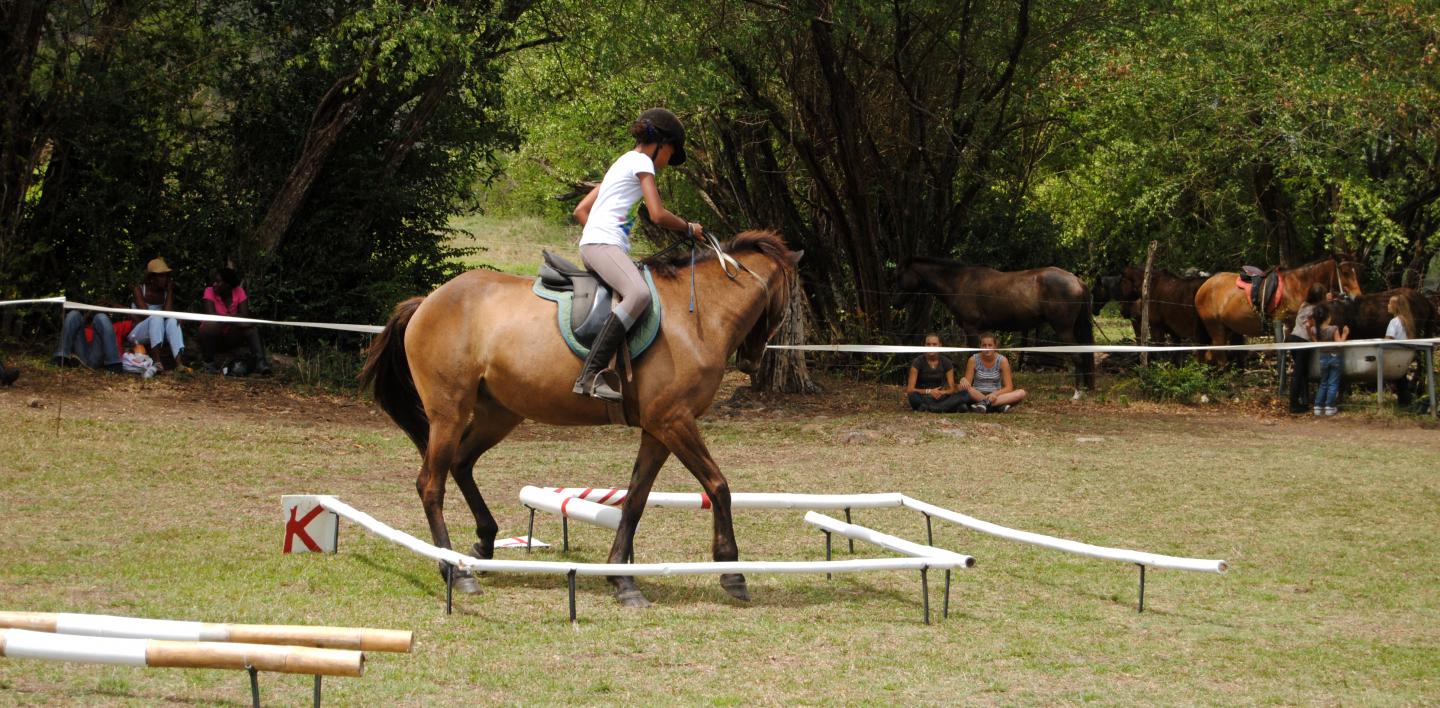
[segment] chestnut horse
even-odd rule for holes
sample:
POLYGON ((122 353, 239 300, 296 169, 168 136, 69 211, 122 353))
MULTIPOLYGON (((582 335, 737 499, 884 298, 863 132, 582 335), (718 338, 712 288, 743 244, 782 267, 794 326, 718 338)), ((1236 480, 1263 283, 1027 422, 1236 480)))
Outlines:
MULTIPOLYGON (((1261 319, 1250 303, 1247 294, 1236 286, 1238 275, 1232 271, 1212 275, 1195 294, 1196 311, 1213 345, 1243 342, 1243 338, 1259 336, 1263 333, 1261 319)), ((1359 295, 1361 291, 1354 263, 1331 256, 1305 265, 1279 271, 1283 284, 1282 299, 1271 316, 1277 320, 1287 320, 1297 312, 1311 286, 1317 283, 1324 285, 1332 292, 1359 295)), ((1209 352, 1211 362, 1226 363, 1224 352, 1209 352)))
MULTIPOLYGON (((1008 272, 982 266, 967 266, 950 260, 916 257, 906 262, 896 278, 901 302, 916 293, 932 293, 950 309, 967 338, 967 346, 976 347, 979 334, 989 330, 1023 332, 1048 323, 1065 344, 1093 344, 1090 290, 1080 278, 1067 271, 1053 267, 1008 272)), ((1076 397, 1081 387, 1094 390, 1094 353, 1076 355, 1076 397)))
MULTIPOLYGON (((605 402, 571 393, 582 363, 558 335, 556 305, 532 293, 533 279, 478 269, 461 275, 426 296, 401 303, 371 347, 361 381, 374 384, 376 401, 407 434, 423 456, 416 484, 436 547, 452 547, 443 513, 446 477, 453 476, 476 522, 476 556, 491 559, 498 527, 474 481, 473 468, 480 455, 503 440, 524 419, 555 425, 604 425, 610 422, 605 402)), ((748 230, 723 248, 739 265, 723 264, 712 250, 697 260, 692 272, 688 253, 682 269, 672 261, 651 264, 662 309, 662 328, 652 345, 634 362, 633 379, 623 394, 637 409, 641 440, 609 561, 622 564, 631 557, 634 534, 658 471, 673 453, 698 480, 713 509, 713 556, 716 561, 737 561, 728 483, 707 449, 696 421, 712 404, 732 351, 742 371, 753 371, 786 311, 789 280, 802 253, 789 250, 777 233, 748 230), (695 313, 689 310, 693 282, 695 313)), ((649 604, 629 576, 609 578, 622 604, 643 607, 649 604)), ((738 599, 749 598, 743 574, 721 575, 721 587, 738 599)), ((455 587, 463 592, 479 592, 469 573, 456 572, 455 587)))

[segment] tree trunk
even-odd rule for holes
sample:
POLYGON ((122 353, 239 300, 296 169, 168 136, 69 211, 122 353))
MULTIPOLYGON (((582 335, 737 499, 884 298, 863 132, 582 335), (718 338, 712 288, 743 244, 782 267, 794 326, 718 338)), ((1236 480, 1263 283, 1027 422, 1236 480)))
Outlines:
POLYGON ((1252 186, 1258 209, 1266 228, 1267 240, 1275 246, 1277 255, 1277 264, 1284 269, 1290 266, 1292 245, 1294 229, 1292 208, 1275 171, 1274 165, 1268 161, 1261 161, 1254 169, 1252 186))
POLYGON ((283 242, 289 227, 349 123, 354 119, 364 101, 365 91, 357 85, 355 72, 338 79, 321 99, 312 117, 302 149, 285 181, 272 200, 256 232, 257 243, 263 251, 274 252, 283 242))

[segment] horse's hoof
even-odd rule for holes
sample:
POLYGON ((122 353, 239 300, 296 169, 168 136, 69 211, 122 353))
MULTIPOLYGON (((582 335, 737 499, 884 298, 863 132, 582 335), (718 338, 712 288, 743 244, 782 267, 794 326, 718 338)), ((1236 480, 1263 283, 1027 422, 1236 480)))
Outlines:
POLYGON ((747 587, 745 577, 741 574, 727 574, 721 576, 720 582, 722 587, 728 595, 737 600, 748 602, 750 598, 747 587))
POLYGON ((455 577, 453 581, 453 591, 463 594, 478 594, 482 591, 476 579, 469 575, 455 577))
POLYGON ((642 593, 638 590, 628 590, 617 592, 616 597, 622 606, 629 608, 636 608, 641 609, 650 607, 652 603, 646 599, 642 593))
POLYGON ((477 542, 472 547, 476 558, 484 559, 486 560, 493 559, 493 550, 487 553, 481 543, 477 542))

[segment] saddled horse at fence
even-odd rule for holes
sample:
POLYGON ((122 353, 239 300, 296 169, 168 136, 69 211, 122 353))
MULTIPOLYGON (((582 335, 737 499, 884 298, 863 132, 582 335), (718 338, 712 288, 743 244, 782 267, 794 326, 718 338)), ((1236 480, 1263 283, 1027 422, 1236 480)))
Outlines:
MULTIPOLYGON (((1152 270, 1148 316, 1152 337, 1156 340, 1168 339, 1176 343, 1198 343, 1206 341, 1206 332, 1196 311, 1195 296, 1199 289, 1209 278, 1205 276, 1185 277, 1176 275, 1164 270, 1152 270)), ((1141 301, 1144 278, 1144 268, 1128 265, 1121 276, 1115 298, 1122 303, 1122 313, 1131 320, 1138 339, 1140 329, 1141 301)), ((1188 355, 1180 351, 1177 361, 1188 355)))
MULTIPOLYGON (((476 556, 491 558, 498 527, 476 484, 473 472, 478 458, 526 419, 557 425, 603 425, 612 421, 604 401, 571 393, 581 362, 558 333, 555 304, 532 293, 533 279, 478 269, 458 276, 425 297, 403 301, 372 345, 361 379, 373 383, 377 402, 407 434, 421 453, 422 464, 416 483, 435 546, 452 547, 442 509, 447 477, 453 476, 475 519, 477 535, 476 556)), ((777 233, 748 230, 723 248, 741 267, 727 266, 712 250, 691 268, 689 257, 651 264, 661 308, 662 327, 653 343, 635 362, 623 394, 642 436, 609 562, 624 563, 632 556, 634 534, 659 469, 673 453, 696 478, 713 506, 713 556, 716 561, 737 561, 728 483, 708 451, 696 421, 712 404, 732 352, 742 371, 754 371, 770 337, 781 325, 800 252, 789 250, 777 233), (689 310, 693 287, 696 308, 689 310)), ((628 606, 649 605, 630 576, 610 577, 620 601, 628 606)), ((749 598, 743 574, 722 575, 721 586, 735 598, 749 598)), ((464 592, 478 592, 478 585, 468 573, 457 573, 454 586, 464 592)))
MULTIPOLYGON (((1048 324, 1064 344, 1092 344, 1094 340, 1090 313, 1091 299, 1089 289, 1080 278, 1060 268, 1050 267, 1008 272, 982 266, 969 266, 943 259, 915 257, 904 264, 897 275, 897 288, 902 299, 916 293, 932 293, 951 310, 971 347, 978 346, 978 335, 987 330, 1021 332, 1048 324)), ((1076 388, 1094 389, 1094 353, 1076 354, 1076 388)))
MULTIPOLYGON (((1236 285, 1240 275, 1233 272, 1222 272, 1212 276, 1196 291, 1195 304, 1197 313, 1212 345, 1243 343, 1245 337, 1255 337, 1264 334, 1261 316, 1251 304, 1248 295, 1236 285)), ((1361 293, 1355 264, 1332 256, 1303 265, 1278 271, 1280 286, 1272 308, 1266 315, 1276 320, 1286 320, 1292 318, 1304 301, 1307 292, 1314 283, 1322 284, 1332 292, 1356 295, 1361 293)), ((1209 361, 1222 364, 1227 361, 1224 352, 1209 352, 1209 361)))

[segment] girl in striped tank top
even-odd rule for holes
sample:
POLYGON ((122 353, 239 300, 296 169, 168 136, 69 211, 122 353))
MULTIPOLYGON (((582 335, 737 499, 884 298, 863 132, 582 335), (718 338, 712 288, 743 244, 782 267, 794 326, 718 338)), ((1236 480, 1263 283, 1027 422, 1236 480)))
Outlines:
POLYGON ((979 342, 982 351, 971 356, 967 363, 966 372, 958 386, 972 404, 972 410, 979 412, 1007 412, 1026 397, 1027 391, 1014 388, 1011 369, 1007 358, 997 352, 998 341, 995 335, 987 332, 981 335, 979 342))

